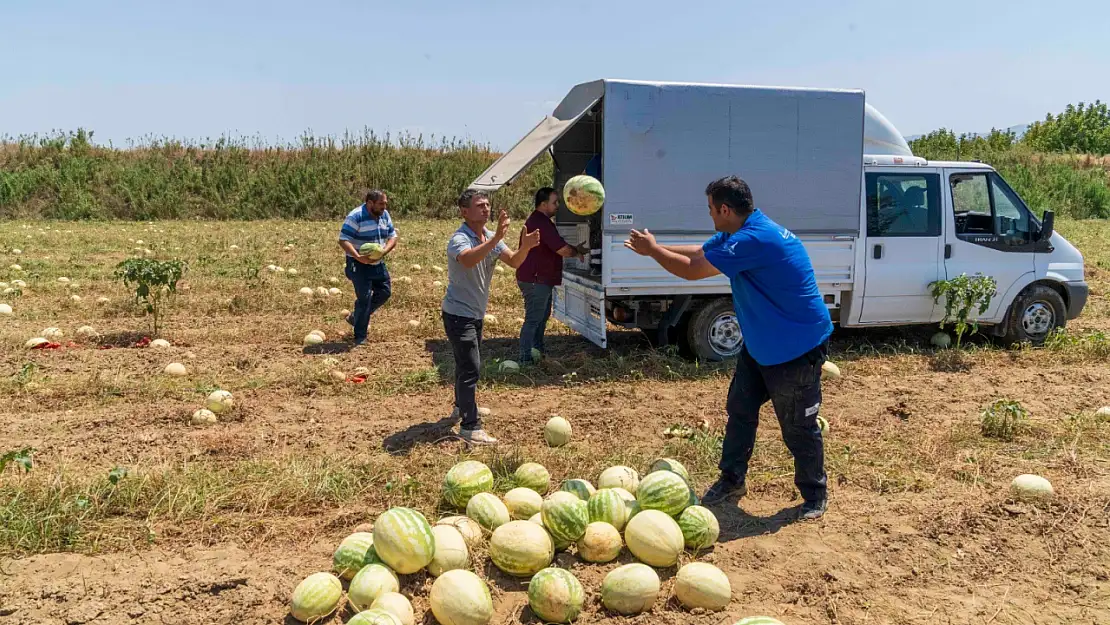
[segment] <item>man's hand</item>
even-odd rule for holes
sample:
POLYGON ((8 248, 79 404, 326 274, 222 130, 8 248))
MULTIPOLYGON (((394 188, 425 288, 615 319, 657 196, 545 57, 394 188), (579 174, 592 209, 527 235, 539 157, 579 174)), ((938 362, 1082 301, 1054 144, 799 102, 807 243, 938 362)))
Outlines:
POLYGON ((658 246, 654 236, 646 228, 642 233, 634 229, 630 230, 630 238, 624 242, 625 247, 632 250, 638 254, 649 257, 658 246))
MULTIPOLYGON (((501 241, 504 237, 511 222, 510 218, 505 210, 501 210, 499 214, 499 219, 495 234, 495 238, 501 241)), ((538 230, 537 232, 537 239, 538 237, 538 230)))
POLYGON ((358 262, 364 264, 370 264, 374 261, 368 255, 358 254, 353 257, 358 262))
POLYGON ((538 229, 532 231, 528 231, 526 226, 522 230, 520 241, 519 250, 526 251, 538 246, 540 242, 540 230, 538 229))

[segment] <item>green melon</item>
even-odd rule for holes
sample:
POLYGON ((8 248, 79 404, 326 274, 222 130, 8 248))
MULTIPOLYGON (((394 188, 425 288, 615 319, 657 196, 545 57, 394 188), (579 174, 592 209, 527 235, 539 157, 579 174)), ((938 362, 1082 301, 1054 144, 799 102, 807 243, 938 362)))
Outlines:
POLYGON ((602 583, 601 596, 603 605, 609 610, 624 615, 634 615, 650 610, 657 598, 660 591, 661 583, 658 575, 651 567, 638 563, 632 563, 617 568, 607 574, 602 583))
POLYGON ((544 438, 548 445, 552 447, 557 447, 565 445, 571 440, 572 432, 572 428, 569 422, 565 418, 558 416, 554 416, 545 424, 544 433, 544 438))
POLYGON ((443 485, 443 496, 446 501, 457 508, 461 509, 466 507, 471 497, 479 493, 492 491, 494 482, 492 471, 483 463, 473 460, 459 463, 452 467, 446 474, 443 485))
POLYGON ((372 552, 373 536, 370 532, 357 532, 343 539, 333 555, 333 568, 335 572, 341 579, 349 581, 366 563, 367 555, 372 552))
POLYGON ((660 510, 671 516, 676 516, 692 503, 692 490, 684 479, 676 473, 665 471, 658 471, 648 474, 641 483, 636 495, 637 500, 642 510, 660 510))
POLYGON ((592 495, 587 503, 589 522, 605 522, 610 524, 618 530, 622 530, 628 521, 629 511, 628 504, 622 495, 614 488, 603 488, 592 495))
POLYGON ((495 529, 490 540, 489 555, 494 564, 501 570, 510 575, 521 577, 528 577, 547 567, 554 557, 554 543, 545 529, 527 521, 511 521, 495 529))
POLYGON ((605 190, 600 181, 593 177, 585 174, 581 174, 568 179, 563 188, 564 202, 569 210, 577 215, 590 215, 598 211, 605 202, 605 190))
POLYGON ((578 496, 581 500, 586 501, 596 492, 595 488, 589 481, 581 479, 567 479, 561 485, 560 490, 572 493, 578 496))
POLYGON ((514 481, 517 486, 531 489, 542 495, 546 494, 550 487, 550 475, 547 469, 538 463, 530 462, 520 465, 514 473, 514 481))
POLYGON ((627 523, 625 530, 625 540, 629 549, 635 557, 646 564, 657 567, 669 567, 675 565, 685 545, 681 529, 673 518, 658 510, 643 510, 627 523))
POLYGON ((372 260, 378 260, 383 256, 384 248, 380 243, 369 242, 361 245, 359 249, 360 254, 368 257, 372 260))
POLYGON ((705 549, 713 546, 719 536, 720 530, 718 520, 710 510, 702 506, 694 505, 687 508, 682 512, 677 521, 683 535, 686 547, 690 549, 705 549))
POLYGON ((639 474, 632 468, 625 466, 618 465, 606 469, 599 475, 598 482, 598 488, 601 489, 618 487, 623 488, 631 493, 635 494, 639 483, 639 474))
POLYGON ((290 606, 290 612, 294 619, 304 622, 312 622, 320 619, 332 613, 337 608, 342 597, 343 590, 342 583, 338 578, 330 573, 320 572, 308 576, 298 584, 292 595, 290 606))
POLYGON ((351 604, 359 611, 370 609, 371 605, 383 594, 391 592, 399 592, 399 581, 396 573, 385 566, 380 564, 372 564, 364 567, 352 579, 348 588, 348 598, 351 604))
MULTIPOLYGON (((572 543, 569 541, 563 541, 551 536, 550 532, 545 528, 551 538, 556 552, 560 552, 566 550, 572 543)), ((528 519, 528 521, 537 525, 543 528, 542 514, 538 513, 528 519)))
POLYGON ((582 611, 585 599, 585 593, 582 585, 572 573, 566 570, 552 567, 543 569, 534 575, 529 583, 528 592, 529 605, 533 613, 544 622, 555 623, 569 623, 575 620, 582 611))
POLYGON ((506 493, 503 498, 505 504, 510 514, 513 519, 525 520, 539 512, 542 506, 543 499, 539 493, 529 488, 519 487, 511 490, 506 493))
POLYGON ((369 609, 358 613, 347 622, 347 625, 402 625, 397 616, 387 611, 380 609, 369 609))
POLYGON ((653 462, 648 474, 660 471, 667 471, 675 473, 681 476, 685 481, 690 482, 690 477, 688 471, 679 461, 668 458, 659 458, 653 462))
POLYGON ((544 502, 541 511, 543 525, 557 541, 575 542, 582 536, 589 522, 587 503, 581 500, 571 501, 561 498, 550 498, 544 502))
POLYGON ((505 504, 494 494, 482 491, 471 498, 466 507, 467 516, 475 521, 487 531, 492 531, 501 525, 508 523, 511 519, 509 511, 505 504))
POLYGON ((414 573, 428 565, 431 561, 435 551, 434 535, 428 522, 422 513, 410 508, 396 507, 388 510, 379 517, 373 528, 373 546, 379 558, 397 573, 404 574, 414 573))

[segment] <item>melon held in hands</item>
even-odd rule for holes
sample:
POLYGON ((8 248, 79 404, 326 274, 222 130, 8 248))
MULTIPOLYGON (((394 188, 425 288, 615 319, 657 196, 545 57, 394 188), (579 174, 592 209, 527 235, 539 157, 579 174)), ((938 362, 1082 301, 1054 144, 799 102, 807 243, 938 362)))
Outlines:
POLYGON ((359 247, 359 252, 361 255, 366 256, 372 260, 376 261, 383 257, 384 248, 378 243, 369 242, 371 243, 365 243, 359 247))

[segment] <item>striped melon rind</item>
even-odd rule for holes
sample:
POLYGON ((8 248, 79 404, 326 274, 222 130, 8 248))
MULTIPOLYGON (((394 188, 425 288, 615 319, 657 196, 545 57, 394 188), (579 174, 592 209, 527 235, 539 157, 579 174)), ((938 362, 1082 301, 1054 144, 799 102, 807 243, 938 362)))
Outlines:
POLYGON ((571 572, 558 568, 546 568, 533 575, 528 588, 528 600, 533 613, 544 622, 561 623, 569 623, 577 618, 583 608, 585 597, 583 586, 571 572))
POLYGON ((642 510, 659 510, 671 516, 676 516, 691 504, 691 498, 692 491, 686 481, 676 474, 668 471, 658 471, 647 475, 641 483, 636 495, 637 500, 642 510))
POLYGON ((557 541, 575 542, 582 536, 589 521, 587 505, 585 501, 569 501, 558 499, 549 499, 542 505, 541 514, 543 525, 557 541))
POLYGON ((595 493, 587 503, 589 522, 605 522, 610 524, 618 530, 622 530, 628 521, 629 511, 628 503, 619 491, 614 488, 603 488, 595 493))
POLYGON ((581 479, 568 479, 563 482, 560 488, 561 491, 569 492, 574 494, 584 501, 587 501, 597 490, 589 481, 581 479))
POLYGON ((504 503, 495 494, 483 492, 472 497, 466 508, 467 516, 476 522, 487 531, 492 531, 511 520, 510 514, 504 503))
POLYGON ((690 549, 704 549, 710 547, 717 541, 720 531, 718 520, 710 510, 701 506, 694 505, 687 508, 682 512, 677 521, 683 535, 686 547, 690 549))
POLYGON ((291 597, 290 610, 292 616, 296 619, 304 622, 308 622, 320 619, 332 613, 337 608, 342 597, 343 590, 342 583, 338 577, 326 572, 319 572, 308 576, 298 584, 291 597))
POLYGON ((373 545, 373 535, 369 532, 356 532, 344 538, 333 554, 333 568, 337 576, 348 581, 366 564, 365 560, 373 545))
POLYGON ((675 520, 663 512, 656 510, 644 510, 638 514, 626 525, 624 537, 626 545, 635 557, 646 564, 657 567, 669 567, 675 564, 684 547, 684 539, 680 528, 675 520))
POLYGON ((554 543, 545 529, 527 521, 512 521, 497 528, 493 533, 490 540, 489 554, 491 559, 498 568, 507 574, 520 577, 529 577, 550 565, 554 555, 554 543))
POLYGON ((422 513, 410 508, 394 507, 380 515, 373 529, 373 545, 377 554, 385 564, 400 574, 411 574, 425 567, 431 561, 435 551, 434 535, 428 522, 422 513))
POLYGON ((493 475, 488 466, 480 462, 471 460, 459 463, 452 467, 445 476, 443 486, 443 498, 449 503, 457 508, 465 508, 471 497, 481 492, 489 492, 493 490, 493 475))

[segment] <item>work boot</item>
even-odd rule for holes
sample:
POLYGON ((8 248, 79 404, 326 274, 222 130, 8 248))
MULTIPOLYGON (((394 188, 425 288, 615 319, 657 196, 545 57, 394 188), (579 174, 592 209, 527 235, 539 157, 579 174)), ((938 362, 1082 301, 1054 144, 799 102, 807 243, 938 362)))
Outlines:
POLYGON ((463 440, 463 441, 473 445, 493 445, 497 443, 497 439, 491 436, 481 429, 474 430, 460 429, 460 436, 463 440))
POLYGON ((708 505, 715 504, 730 499, 734 499, 738 500, 746 495, 747 491, 745 482, 723 474, 719 478, 705 493, 702 499, 703 504, 708 505))
POLYGON ((815 520, 821 518, 827 509, 827 498, 815 501, 808 501, 804 502, 801 508, 801 519, 806 520, 815 520))

